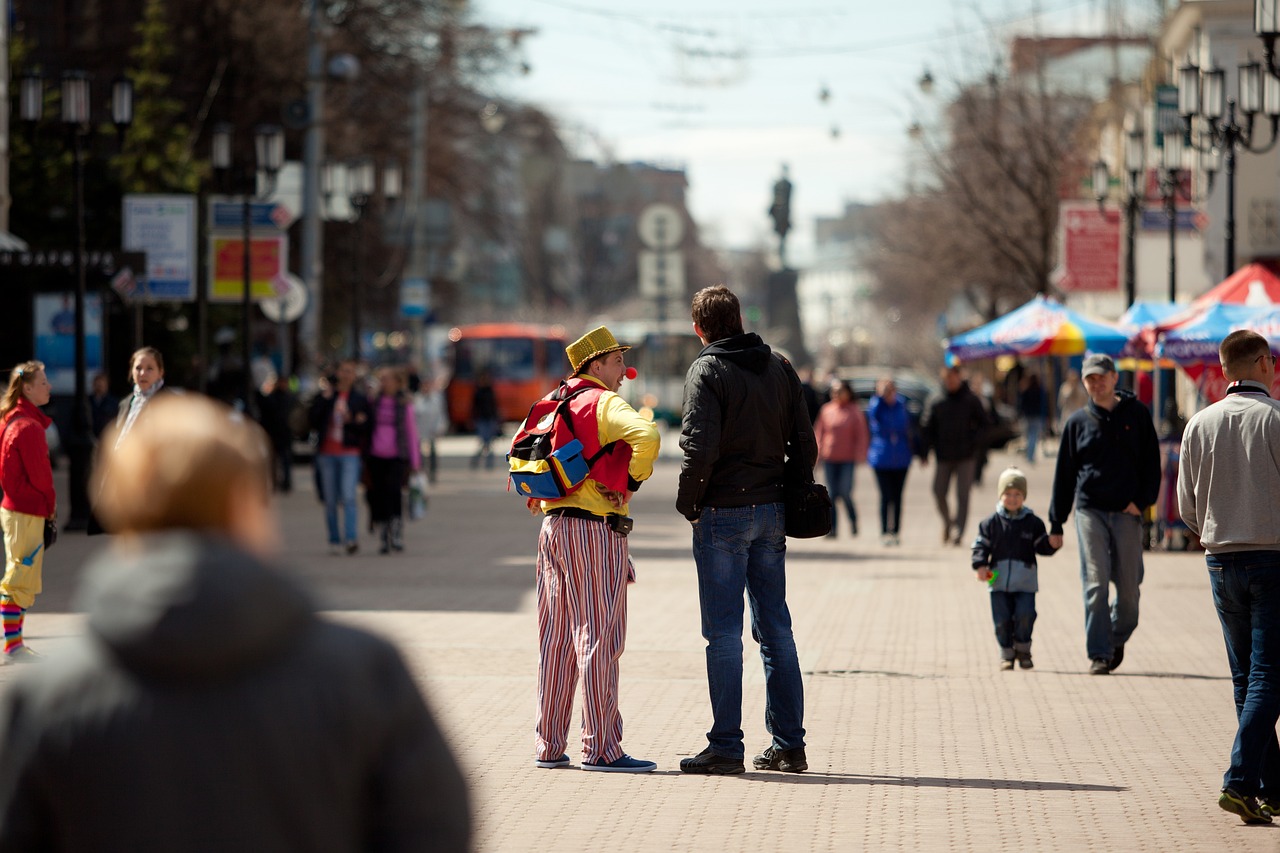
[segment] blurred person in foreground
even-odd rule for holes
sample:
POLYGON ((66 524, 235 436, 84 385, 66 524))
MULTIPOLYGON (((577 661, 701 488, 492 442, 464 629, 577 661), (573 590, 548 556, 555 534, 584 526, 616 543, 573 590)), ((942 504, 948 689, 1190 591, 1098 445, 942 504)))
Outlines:
POLYGON ((1118 374, 1111 357, 1095 353, 1084 360, 1081 373, 1091 401, 1067 420, 1059 445, 1048 518, 1051 544, 1056 550, 1063 545, 1063 527, 1074 505, 1085 607, 1086 652, 1091 660, 1090 674, 1104 676, 1119 667, 1125 656, 1125 645, 1138 626, 1140 589, 1144 574, 1143 547, 1143 513, 1156 502, 1161 479, 1159 444, 1149 411, 1129 392, 1117 389, 1118 374), (1111 585, 1115 586, 1115 603, 1109 602, 1111 585))
POLYGON ((4 634, 3 655, 5 662, 33 662, 39 658, 22 640, 25 614, 41 591, 45 520, 56 518, 56 497, 45 431, 52 420, 39 409, 50 401, 51 389, 43 364, 37 361, 28 361, 13 368, 0 408, 3 431, 0 435, 0 486, 3 490, 3 501, 0 505, 0 520, 6 557, 4 576, 0 583, 0 616, 4 634))
POLYGON ((86 632, 27 680, 15 680, 0 700, 0 851, 256 851, 466 851, 470 823, 464 780, 404 663, 392 645, 360 630, 320 619, 305 594, 271 563, 279 545, 266 439, 258 427, 207 398, 177 395, 155 401, 125 443, 105 453, 94 473, 106 496, 99 509, 118 535, 87 570, 79 597, 87 616, 86 632))
POLYGON ((786 597, 786 564, 784 480, 786 470, 810 482, 818 450, 799 379, 790 362, 769 348, 756 333, 744 333, 739 300, 729 288, 719 285, 697 291, 690 306, 694 329, 704 346, 686 374, 680 446, 683 453, 675 508, 691 525, 713 723, 702 752, 679 762, 682 773, 718 775, 745 773, 744 733, 742 727, 744 593, 750 604, 752 638, 758 643, 765 677, 765 724, 772 742, 752 761, 754 768, 803 773, 807 768, 803 685, 786 597))
POLYGON ((1280 405, 1268 392, 1275 378, 1276 360, 1265 337, 1244 329, 1229 334, 1220 345, 1220 362, 1229 384, 1224 398, 1193 416, 1182 437, 1177 488, 1179 515, 1204 546, 1212 597, 1221 624, 1233 686, 1238 726, 1218 802, 1221 808, 1239 816, 1246 823, 1270 823, 1280 809, 1280 752, 1275 727, 1280 715, 1280 530, 1274 517, 1280 493, 1280 405))

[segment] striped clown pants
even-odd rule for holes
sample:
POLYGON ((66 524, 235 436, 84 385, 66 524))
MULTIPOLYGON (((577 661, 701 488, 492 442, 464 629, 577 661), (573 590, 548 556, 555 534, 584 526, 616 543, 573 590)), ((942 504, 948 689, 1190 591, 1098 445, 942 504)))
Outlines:
POLYGON ((618 706, 619 659, 623 651, 626 631, 626 583, 635 579, 626 537, 613 532, 606 524, 592 520, 550 515, 544 519, 539 536, 537 559, 537 612, 539 637, 538 704, 536 726, 536 759, 549 761, 565 753, 574 698, 579 678, 582 683, 582 760, 586 762, 611 762, 622 756, 622 720, 618 706))

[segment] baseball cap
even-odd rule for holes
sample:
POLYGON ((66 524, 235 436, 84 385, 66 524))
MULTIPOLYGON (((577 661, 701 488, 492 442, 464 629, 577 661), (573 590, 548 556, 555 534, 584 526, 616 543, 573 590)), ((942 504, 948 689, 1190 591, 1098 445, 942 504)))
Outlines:
POLYGON ((1099 354, 1093 354, 1085 358, 1083 364, 1081 371, 1081 377, 1112 372, 1117 372, 1113 359, 1107 355, 1099 354))

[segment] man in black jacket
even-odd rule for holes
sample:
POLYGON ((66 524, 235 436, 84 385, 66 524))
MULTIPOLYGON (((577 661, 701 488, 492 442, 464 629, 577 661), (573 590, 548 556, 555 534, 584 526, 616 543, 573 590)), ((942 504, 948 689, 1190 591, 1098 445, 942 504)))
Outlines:
POLYGON ((1139 587, 1143 577, 1142 529, 1144 511, 1156 502, 1161 478, 1158 440, 1149 410, 1129 391, 1116 391, 1118 375, 1111 357, 1093 354, 1085 359, 1081 374, 1091 402, 1066 420, 1058 454, 1049 516, 1051 545, 1062 546, 1063 525, 1075 504, 1085 604, 1086 646, 1093 675, 1107 674, 1119 666, 1124 656, 1124 645, 1138 625, 1139 587), (1109 603, 1110 585, 1117 587, 1114 607, 1109 603))
POLYGON ((922 466, 926 464, 931 449, 936 460, 933 488, 936 506, 942 521, 942 543, 960 544, 967 521, 969 499, 974 479, 979 441, 983 440, 988 419, 981 400, 971 392, 959 368, 950 366, 942 371, 943 393, 931 400, 922 420, 920 457, 922 466), (947 493, 953 478, 955 482, 956 506, 954 516, 948 507, 947 493))
POLYGON ((705 347, 687 371, 680 445, 683 453, 676 508, 692 525, 713 720, 706 750, 680 762, 682 772, 715 775, 743 773, 745 752, 741 725, 743 594, 750 593, 752 636, 759 642, 766 680, 766 724, 773 743, 753 759, 754 768, 798 772, 807 770, 803 721, 803 688, 785 594, 785 513, 783 499, 784 462, 794 465, 811 475, 817 448, 799 380, 790 363, 766 346, 757 334, 744 334, 737 296, 722 285, 699 290, 691 303, 695 330, 705 347))

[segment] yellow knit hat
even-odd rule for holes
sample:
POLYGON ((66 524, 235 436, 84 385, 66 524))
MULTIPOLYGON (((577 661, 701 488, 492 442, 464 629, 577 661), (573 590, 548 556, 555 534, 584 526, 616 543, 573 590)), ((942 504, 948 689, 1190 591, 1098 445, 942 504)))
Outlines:
POLYGON ((575 374, 579 372, 585 363, 598 356, 615 351, 626 352, 631 347, 618 344, 612 333, 604 325, 593 330, 566 347, 566 353, 575 374))

